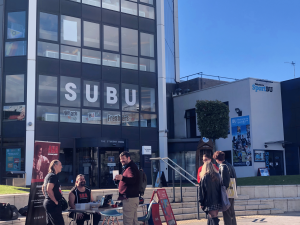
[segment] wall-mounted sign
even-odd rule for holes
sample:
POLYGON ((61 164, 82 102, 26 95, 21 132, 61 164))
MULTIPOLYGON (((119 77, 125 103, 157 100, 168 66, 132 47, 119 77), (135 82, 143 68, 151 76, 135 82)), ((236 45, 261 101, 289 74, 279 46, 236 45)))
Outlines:
POLYGON ((6 149, 6 171, 20 171, 21 169, 21 149, 19 148, 15 149, 6 149))
POLYGON ((256 92, 273 92, 273 87, 264 85, 265 84, 262 84, 256 83, 252 85, 252 90, 256 92))
POLYGON ((152 151, 151 146, 142 146, 142 154, 145 155, 151 155, 152 153, 152 151))
POLYGON ((255 150, 254 153, 254 161, 257 162, 265 162, 265 151, 261 150, 255 150))

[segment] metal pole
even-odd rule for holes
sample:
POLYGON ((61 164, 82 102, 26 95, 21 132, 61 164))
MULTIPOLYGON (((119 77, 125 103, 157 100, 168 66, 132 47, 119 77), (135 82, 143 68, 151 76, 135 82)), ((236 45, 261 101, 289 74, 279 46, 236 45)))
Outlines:
POLYGON ((175 203, 175 172, 176 171, 172 170, 172 174, 173 184, 173 203, 175 203))
POLYGON ((196 202, 197 206, 197 219, 200 220, 200 215, 199 202, 199 189, 197 185, 197 204, 196 202))
POLYGON ((153 168, 154 170, 153 165, 153 160, 151 160, 151 170, 152 184, 153 189, 154 187, 154 182, 155 178, 154 177, 154 173, 153 168))
POLYGON ((182 193, 182 176, 180 176, 180 184, 181 198, 181 202, 183 202, 182 193))
POLYGON ((161 180, 161 172, 160 171, 161 167, 160 162, 159 160, 159 171, 158 169, 159 177, 159 187, 161 188, 162 187, 161 180))

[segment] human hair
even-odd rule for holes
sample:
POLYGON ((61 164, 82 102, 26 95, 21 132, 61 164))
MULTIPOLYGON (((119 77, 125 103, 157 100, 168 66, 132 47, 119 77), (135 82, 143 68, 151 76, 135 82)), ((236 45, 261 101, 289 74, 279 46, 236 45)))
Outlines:
POLYGON ((200 178, 204 177, 207 173, 208 174, 212 177, 211 178, 213 181, 217 179, 217 176, 218 172, 215 168, 211 162, 205 162, 199 175, 200 175, 200 178))
POLYGON ((35 148, 35 153, 34 151, 35 155, 38 155, 39 150, 43 147, 40 145, 36 145, 35 148))
POLYGON ((209 159, 213 159, 212 158, 211 154, 207 153, 204 153, 202 157, 205 157, 209 159))
POLYGON ((85 177, 84 178, 86 177, 82 174, 78 174, 76 177, 76 181, 75 179, 76 183, 75 181, 75 186, 77 186, 77 182, 76 184, 77 180, 81 177, 85 177))
POLYGON ((59 165, 57 164, 61 161, 57 160, 52 160, 49 166, 48 173, 55 173, 54 165, 55 166, 56 165, 59 165))
POLYGON ((125 156, 126 158, 130 157, 130 153, 127 151, 123 151, 120 155, 120 157, 125 156))
POLYGON ((221 151, 216 151, 213 156, 214 159, 222 162, 225 160, 225 153, 221 151))

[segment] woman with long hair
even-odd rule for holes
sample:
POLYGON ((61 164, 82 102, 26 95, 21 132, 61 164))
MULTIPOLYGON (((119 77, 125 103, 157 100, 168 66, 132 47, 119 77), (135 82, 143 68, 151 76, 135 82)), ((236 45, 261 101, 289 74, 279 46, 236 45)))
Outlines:
POLYGON ((221 194, 221 190, 220 177, 218 171, 216 170, 211 162, 206 162, 203 166, 202 170, 200 174, 201 180, 199 190, 200 188, 199 194, 201 207, 203 211, 209 214, 207 224, 215 225, 219 225, 218 212, 222 209, 221 194))
POLYGON ((64 222, 62 214, 62 207, 60 202, 62 198, 62 196, 60 184, 57 174, 61 172, 62 168, 62 163, 58 160, 54 160, 50 163, 48 173, 44 179, 44 183, 42 187, 42 190, 45 196, 45 199, 43 205, 46 211, 46 221, 47 225, 64 225, 64 222))

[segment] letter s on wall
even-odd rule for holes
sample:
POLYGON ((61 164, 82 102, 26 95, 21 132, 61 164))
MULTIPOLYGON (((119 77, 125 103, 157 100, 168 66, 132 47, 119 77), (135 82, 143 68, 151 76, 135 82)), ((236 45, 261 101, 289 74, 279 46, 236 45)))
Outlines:
POLYGON ((67 83, 65 86, 66 91, 70 93, 69 94, 65 94, 65 98, 70 101, 75 101, 77 97, 77 95, 75 91, 70 88, 76 89, 77 88, 75 84, 73 83, 67 83))

